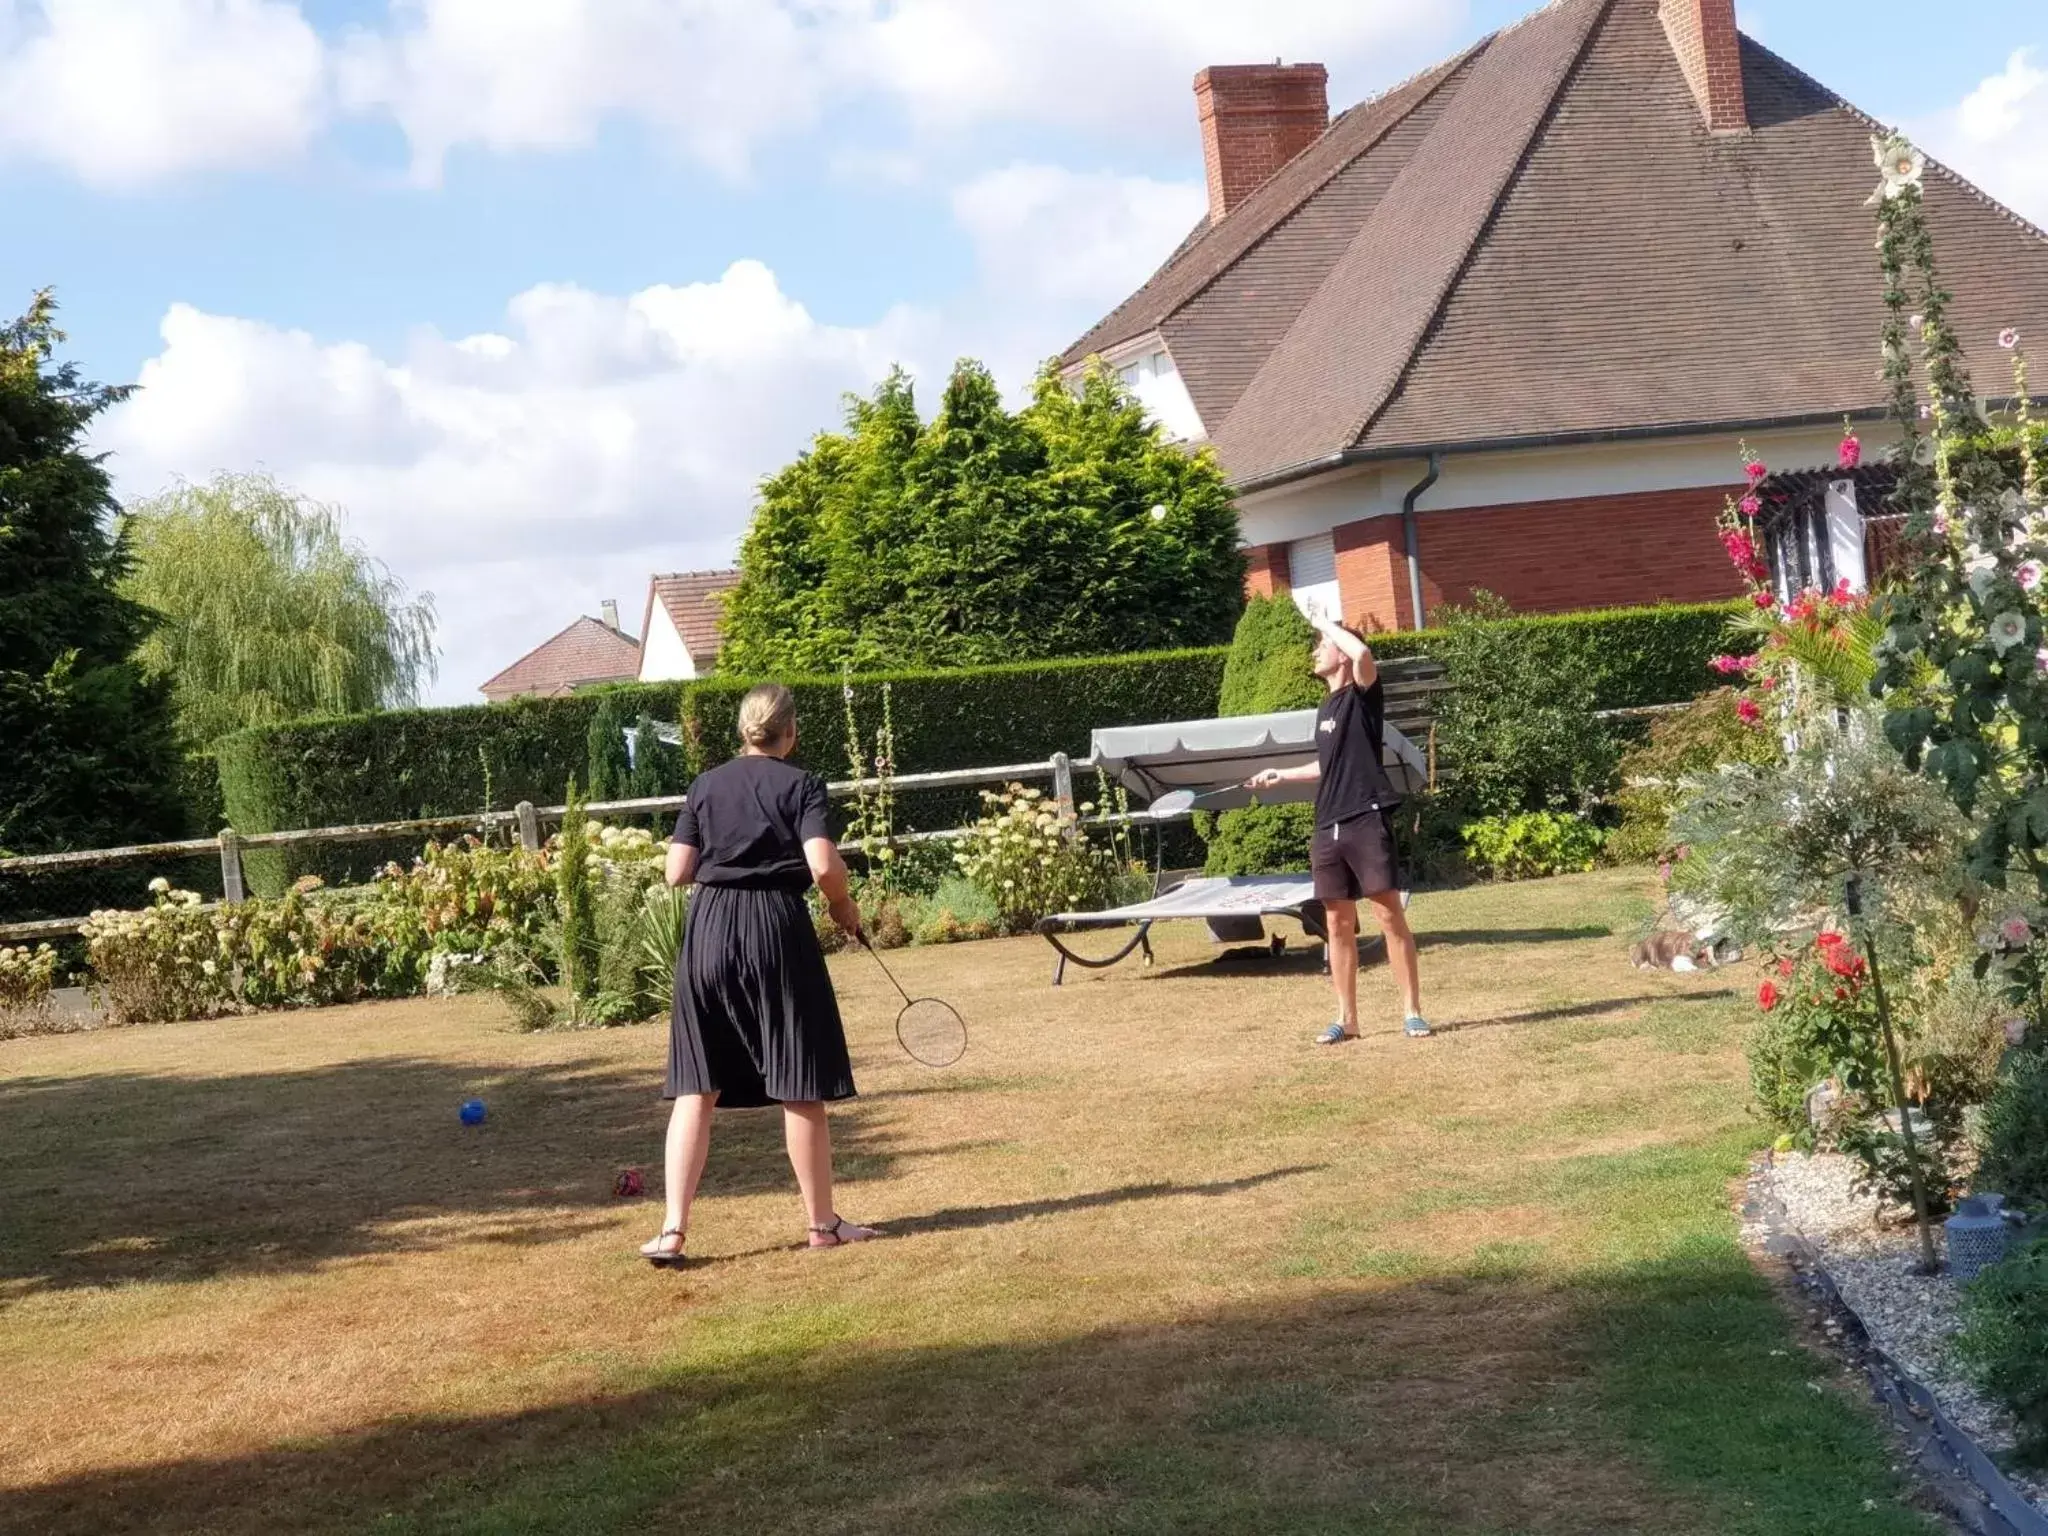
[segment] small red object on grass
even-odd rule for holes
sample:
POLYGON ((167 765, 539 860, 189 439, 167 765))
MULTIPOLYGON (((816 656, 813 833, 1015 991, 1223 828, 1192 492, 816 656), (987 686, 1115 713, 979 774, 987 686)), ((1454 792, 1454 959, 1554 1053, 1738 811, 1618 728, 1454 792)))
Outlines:
POLYGON ((619 1172, 614 1183, 614 1193, 617 1198, 625 1199, 639 1196, 645 1191, 641 1171, 636 1168, 627 1168, 619 1172))

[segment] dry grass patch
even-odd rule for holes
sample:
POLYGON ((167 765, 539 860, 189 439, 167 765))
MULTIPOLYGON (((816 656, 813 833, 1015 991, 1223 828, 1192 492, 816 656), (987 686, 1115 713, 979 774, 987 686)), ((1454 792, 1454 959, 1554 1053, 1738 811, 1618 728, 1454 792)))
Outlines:
POLYGON ((487 999, 431 1001, 14 1042, 1 1047, 0 1370, 11 1396, 0 1430, 0 1524, 27 1530, 612 1530, 685 1519, 739 1532, 800 1520, 846 1531, 1287 1530, 1821 1530, 1785 1473, 1684 1468, 1630 1404, 1633 1315, 1742 1320, 1700 1359, 1750 1417, 1777 1402, 1828 1447, 1795 1481, 1890 1499, 1873 1435, 1768 1352, 1784 1331, 1738 1260, 1721 1191, 1748 1141, 1735 1007, 1722 980, 1637 974, 1625 954, 1644 904, 1632 875, 1420 898, 1434 1042, 1404 1042, 1383 974, 1367 975, 1369 1038, 1334 1052, 1309 1043, 1329 1004, 1313 966, 1217 966, 1198 931, 1165 932, 1159 965, 1049 983, 1050 951, 1029 940, 892 955, 906 988, 949 996, 971 1022, 971 1054, 953 1072, 928 1073, 894 1052, 888 984, 862 955, 834 958, 864 1097, 835 1115, 848 1215, 886 1227, 887 1242, 811 1256, 772 1114, 722 1118, 684 1273, 655 1274, 633 1257, 659 1206, 610 1198, 617 1168, 658 1162, 662 1031, 515 1035, 487 999), (474 1132, 455 1113, 473 1094, 491 1107, 474 1132))

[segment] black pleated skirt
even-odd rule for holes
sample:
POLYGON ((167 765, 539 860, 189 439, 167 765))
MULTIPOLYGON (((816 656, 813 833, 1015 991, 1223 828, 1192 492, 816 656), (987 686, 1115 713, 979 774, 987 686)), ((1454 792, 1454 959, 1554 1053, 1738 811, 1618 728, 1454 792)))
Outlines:
POLYGON ((665 1098, 717 1092, 720 1107, 747 1108, 777 1103, 846 1099, 856 1093, 840 1014, 807 902, 798 892, 704 885, 693 894, 677 967, 665 1098))

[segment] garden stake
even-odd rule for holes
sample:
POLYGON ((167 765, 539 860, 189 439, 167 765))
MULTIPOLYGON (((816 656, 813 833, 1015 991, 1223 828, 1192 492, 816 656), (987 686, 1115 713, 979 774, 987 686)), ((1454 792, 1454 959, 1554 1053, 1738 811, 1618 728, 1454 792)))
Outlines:
POLYGON ((1863 917, 1860 876, 1851 875, 1846 883, 1845 900, 1849 916, 1857 923, 1870 970, 1872 985, 1883 1035, 1892 1090, 1900 1116, 1900 1129, 1909 1167, 1924 1275, 1938 1274, 1940 1266, 1933 1239, 1925 1180, 1904 1086, 1901 1060, 1875 945, 1863 917))

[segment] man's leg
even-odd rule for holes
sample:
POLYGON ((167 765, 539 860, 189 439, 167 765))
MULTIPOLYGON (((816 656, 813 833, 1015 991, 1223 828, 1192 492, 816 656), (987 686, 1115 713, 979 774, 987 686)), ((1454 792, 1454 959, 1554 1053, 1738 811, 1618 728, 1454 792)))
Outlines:
POLYGON ((1348 1037, 1359 1033, 1357 997, 1358 950, 1358 914, 1355 900, 1326 900, 1322 903, 1328 932, 1326 951, 1338 1008, 1337 1024, 1348 1037))
POLYGON ((1407 923, 1399 891, 1384 891, 1369 896, 1387 947, 1390 968, 1402 995, 1405 1019, 1421 1018, 1419 988, 1419 962, 1416 941, 1407 923))

